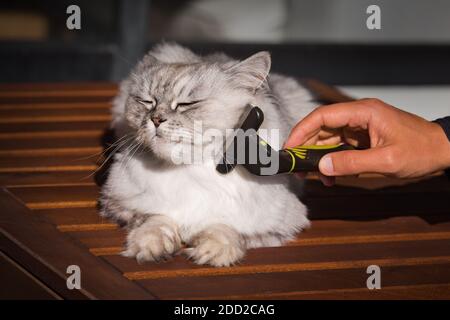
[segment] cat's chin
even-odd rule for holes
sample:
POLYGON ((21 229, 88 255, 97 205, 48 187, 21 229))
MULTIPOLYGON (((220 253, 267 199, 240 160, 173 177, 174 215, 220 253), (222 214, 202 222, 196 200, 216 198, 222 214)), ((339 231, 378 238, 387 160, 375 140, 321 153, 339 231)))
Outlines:
POLYGON ((182 154, 179 154, 178 149, 179 151, 180 146, 184 146, 184 144, 180 143, 169 142, 162 137, 155 136, 150 142, 148 146, 151 151, 154 158, 169 165, 180 165, 186 162, 183 158, 182 154))
POLYGON ((149 146, 153 156, 157 159, 170 165, 181 165, 202 164, 206 161, 207 163, 216 158, 215 149, 205 148, 205 146, 195 145, 188 143, 178 142, 169 142, 161 137, 154 137, 149 146))
POLYGON ((154 136, 148 144, 148 148, 150 149, 153 156, 155 158, 158 160, 165 162, 168 164, 174 164, 173 157, 172 153, 173 155, 174 144, 168 142, 163 138, 156 136, 154 136))

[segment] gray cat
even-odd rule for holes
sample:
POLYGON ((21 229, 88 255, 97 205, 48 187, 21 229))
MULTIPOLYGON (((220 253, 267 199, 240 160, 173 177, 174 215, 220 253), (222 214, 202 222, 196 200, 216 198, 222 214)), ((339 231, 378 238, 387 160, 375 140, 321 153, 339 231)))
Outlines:
POLYGON ((204 152, 201 163, 185 163, 179 160, 188 153, 205 151, 213 142, 195 140, 196 122, 200 122, 203 130, 213 129, 225 135, 225 129, 236 128, 248 105, 257 105, 265 112, 265 120, 259 134, 275 148, 280 148, 291 127, 313 109, 312 97, 308 91, 291 78, 269 73, 271 62, 269 52, 259 52, 242 61, 236 61, 222 54, 211 55, 202 57, 179 45, 166 43, 157 46, 146 55, 120 87, 120 92, 114 102, 112 125, 120 139, 117 145, 123 147, 115 155, 108 179, 102 190, 102 215, 127 223, 129 230, 124 256, 135 257, 139 261, 155 261, 171 256, 185 245, 183 251, 196 263, 217 266, 229 266, 243 258, 246 249, 267 246, 278 246, 295 237, 297 232, 309 226, 305 207, 289 187, 290 176, 284 175, 265 177, 253 176, 240 167, 225 176, 215 170, 215 156, 204 152), (278 136, 263 135, 264 129, 278 129, 278 136))

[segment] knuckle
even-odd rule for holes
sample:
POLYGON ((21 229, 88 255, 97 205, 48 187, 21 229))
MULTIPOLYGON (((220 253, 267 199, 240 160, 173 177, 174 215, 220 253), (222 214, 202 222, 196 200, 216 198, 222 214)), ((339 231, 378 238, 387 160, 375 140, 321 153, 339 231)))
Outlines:
POLYGON ((351 174, 358 170, 358 164, 356 159, 352 154, 344 153, 343 153, 335 160, 336 164, 335 164, 337 171, 341 174, 351 174))
POLYGON ((400 169, 399 160, 399 155, 397 151, 395 150, 389 150, 384 153, 383 158, 384 156, 384 168, 383 170, 387 173, 394 174, 398 173, 400 169))
POLYGON ((386 117, 386 116, 389 111, 389 105, 377 98, 367 98, 365 99, 364 100, 364 107, 368 113, 369 112, 372 115, 378 118, 382 117, 386 117))
POLYGON ((315 119, 318 120, 319 120, 323 118, 323 116, 330 112, 330 110, 333 110, 334 106, 335 105, 320 105, 310 114, 317 118, 315 119))
POLYGON ((323 110, 326 105, 318 105, 314 110, 319 112, 323 110))
POLYGON ((352 155, 347 155, 344 160, 350 174, 351 173, 356 173, 358 170, 358 162, 356 158, 352 155))
POLYGON ((378 109, 382 108, 385 104, 383 101, 377 98, 364 98, 363 101, 367 107, 374 109, 378 109))
POLYGON ((373 105, 383 105, 384 103, 383 101, 377 98, 376 98, 370 97, 372 98, 367 98, 367 102, 368 102, 373 105))
POLYGON ((317 107, 309 114, 310 118, 311 118, 317 121, 317 120, 321 118, 324 112, 326 112, 326 106, 322 105, 317 107))

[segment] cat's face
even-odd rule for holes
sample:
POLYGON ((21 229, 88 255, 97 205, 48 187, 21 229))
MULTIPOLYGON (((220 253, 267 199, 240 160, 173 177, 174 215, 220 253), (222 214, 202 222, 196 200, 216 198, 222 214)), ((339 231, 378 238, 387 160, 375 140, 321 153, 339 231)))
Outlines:
POLYGON ((202 133, 216 129, 214 133, 219 133, 223 136, 226 129, 236 128, 247 104, 251 101, 255 91, 264 81, 270 69, 270 55, 263 51, 239 63, 225 64, 209 62, 181 63, 164 63, 151 56, 147 56, 132 76, 129 95, 126 102, 126 111, 125 115, 129 126, 136 131, 136 140, 144 146, 151 150, 158 158, 169 161, 173 161, 176 147, 179 152, 180 146, 187 150, 203 148, 212 141, 210 137, 205 137, 202 133), (198 139, 199 135, 204 139, 198 139))

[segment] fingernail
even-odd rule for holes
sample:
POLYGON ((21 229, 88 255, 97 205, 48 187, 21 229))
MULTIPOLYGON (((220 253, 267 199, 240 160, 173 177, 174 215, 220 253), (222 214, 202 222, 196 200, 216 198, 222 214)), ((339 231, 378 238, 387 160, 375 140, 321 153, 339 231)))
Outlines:
POLYGON ((334 173, 334 169, 332 160, 330 156, 329 155, 325 155, 320 161, 319 164, 319 168, 322 173, 328 176, 332 176, 334 173))

